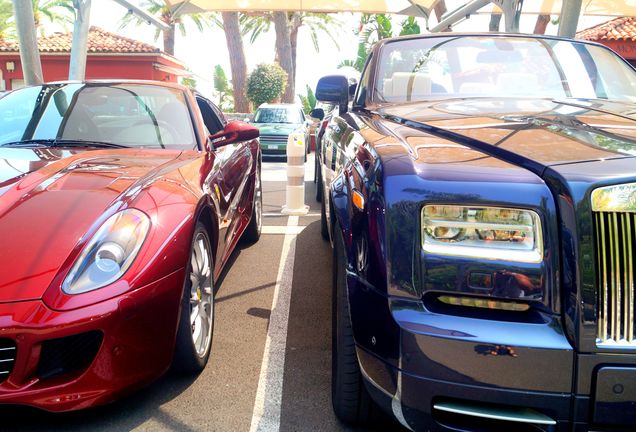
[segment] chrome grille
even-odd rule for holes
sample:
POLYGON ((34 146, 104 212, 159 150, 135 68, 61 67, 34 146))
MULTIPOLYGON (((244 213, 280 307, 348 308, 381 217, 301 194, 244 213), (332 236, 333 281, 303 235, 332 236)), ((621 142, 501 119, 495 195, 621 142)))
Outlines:
POLYGON ((636 348, 636 344, 634 332, 634 272, 636 268, 633 248, 636 244, 635 232, 636 226, 636 214, 627 212, 594 212, 594 219, 596 235, 597 283, 599 295, 598 300, 598 323, 597 346, 613 348, 636 348))
POLYGON ((12 370, 15 362, 16 354, 16 347, 15 342, 9 339, 0 339, 0 382, 3 382, 8 377, 12 370))
POLYGON ((288 135, 260 135, 260 142, 266 144, 286 144, 288 140, 288 135))

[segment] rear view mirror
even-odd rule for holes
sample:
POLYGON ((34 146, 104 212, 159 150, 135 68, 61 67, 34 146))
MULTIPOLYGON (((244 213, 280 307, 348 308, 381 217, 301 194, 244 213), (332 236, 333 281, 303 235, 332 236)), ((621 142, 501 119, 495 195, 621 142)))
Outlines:
POLYGON ((214 148, 216 148, 235 143, 254 139, 258 138, 260 133, 258 128, 241 121, 232 121, 227 124, 223 130, 209 136, 209 138, 214 148))
POLYGON ((315 118, 319 120, 323 120, 325 115, 324 110, 321 108, 314 108, 309 114, 310 117, 315 118))
POLYGON ((333 75, 329 76, 326 76, 320 79, 317 86, 315 94, 317 101, 332 103, 339 105, 341 112, 346 111, 346 108, 349 101, 349 82, 346 76, 340 75, 333 75))

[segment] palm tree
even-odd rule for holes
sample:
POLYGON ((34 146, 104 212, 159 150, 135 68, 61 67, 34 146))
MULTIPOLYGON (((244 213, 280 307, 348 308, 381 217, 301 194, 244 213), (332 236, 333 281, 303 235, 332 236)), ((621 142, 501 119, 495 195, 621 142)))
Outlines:
POLYGON ((36 30, 39 29, 41 34, 43 34, 45 28, 41 27, 43 17, 46 18, 50 23, 62 25, 64 27, 68 24, 72 23, 75 11, 72 0, 32 0, 34 19, 36 30))
POLYGON ((222 12, 222 23, 219 23, 224 30, 226 38, 227 47, 229 52, 234 100, 234 111, 240 113, 250 113, 249 102, 246 96, 247 70, 246 60, 239 21, 239 14, 236 12, 222 12))
POLYGON ((324 34, 331 40, 338 50, 340 49, 336 36, 332 32, 334 28, 338 28, 340 21, 336 19, 333 15, 322 13, 305 13, 296 12, 289 14, 291 54, 292 58, 293 76, 290 78, 295 81, 296 75, 297 55, 298 35, 300 28, 304 26, 308 29, 316 53, 320 51, 320 34, 324 34))
POLYGON ((291 42, 290 38, 287 12, 273 12, 273 19, 276 35, 276 54, 278 63, 287 74, 288 78, 286 86, 282 96, 282 102, 293 103, 295 96, 295 91, 294 72, 292 58, 291 42))
POLYGON ((0 0, 0 40, 6 39, 12 35, 14 28, 14 24, 11 20, 13 13, 13 9, 11 0, 0 0))
POLYGON ((536 34, 545 34, 545 32, 547 28, 547 26, 550 21, 550 15, 540 14, 542 15, 538 15, 533 33, 536 34))
MULTIPOLYGON (((167 54, 174 55, 176 29, 178 28, 182 36, 186 36, 186 29, 181 17, 185 16, 181 14, 174 15, 168 3, 163 0, 145 0, 140 6, 151 15, 158 15, 160 20, 169 26, 169 30, 162 30, 157 28, 155 35, 155 40, 159 39, 159 34, 163 33, 163 49, 167 54)), ((199 31, 203 31, 204 27, 212 22, 217 22, 215 16, 197 13, 187 14, 190 19, 197 27, 199 31)), ((138 26, 146 23, 142 17, 129 13, 122 18, 120 28, 121 29, 134 22, 138 26)), ((62 0, 48 0, 51 1, 64 1, 62 0)))
MULTIPOLYGON (((293 102, 295 90, 295 85, 297 58, 298 35, 301 27, 305 27, 309 30, 314 49, 319 53, 320 45, 320 33, 326 35, 335 45, 339 50, 339 45, 333 31, 340 22, 334 16, 322 13, 278 12, 280 35, 280 41, 277 32, 276 53, 276 60, 288 74, 288 86, 283 97, 283 101, 293 102), (292 65, 287 68, 282 63, 287 63, 290 56, 292 65), (284 36, 285 28, 288 36, 284 36), (282 18, 286 17, 286 23, 282 18), (287 39, 289 39, 289 45, 287 45, 287 39)), ((241 21, 243 35, 250 35, 251 44, 263 33, 269 31, 274 20, 275 13, 251 13, 243 14, 241 21)))
MULTIPOLYGON (((375 43, 383 39, 389 38, 394 36, 394 27, 390 15, 380 14, 362 14, 359 27, 355 29, 355 33, 359 35, 359 39, 357 55, 355 60, 344 60, 338 66, 339 68, 346 67, 352 67, 360 72, 362 71, 369 53, 375 43)), ((418 23, 415 18, 411 16, 400 22, 399 28, 395 28, 398 35, 420 34, 421 30, 418 23)))

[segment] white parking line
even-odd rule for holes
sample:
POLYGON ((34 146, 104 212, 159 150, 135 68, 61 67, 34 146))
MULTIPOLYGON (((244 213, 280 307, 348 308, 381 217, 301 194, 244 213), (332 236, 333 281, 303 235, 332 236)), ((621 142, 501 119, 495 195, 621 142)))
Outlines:
POLYGON ((300 234, 305 227, 306 226, 292 226, 286 225, 288 226, 262 226, 262 234, 274 234, 295 235, 300 234))
POLYGON ((295 231, 299 221, 298 216, 290 216, 286 227, 279 227, 287 229, 285 235, 273 298, 269 324, 253 412, 250 432, 279 432, 280 424, 284 369, 286 345, 295 253, 297 233, 295 231))
MULTIPOLYGON (((274 217, 288 217, 288 215, 280 213, 263 213, 262 216, 267 218, 274 217)), ((319 213, 307 213, 309 214, 301 215, 301 217, 319 217, 322 215, 319 213)))

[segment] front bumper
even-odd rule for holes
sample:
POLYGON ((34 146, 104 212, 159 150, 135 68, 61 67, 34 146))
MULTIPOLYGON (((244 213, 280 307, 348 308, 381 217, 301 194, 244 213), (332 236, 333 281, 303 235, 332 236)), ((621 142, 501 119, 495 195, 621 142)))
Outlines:
MULTIPOLYGON (((376 402, 412 430, 492 430, 496 427, 502 430, 560 430, 625 430, 625 424, 610 424, 598 420, 612 418, 611 411, 618 413, 626 408, 624 401, 612 407, 604 400, 602 405, 595 394, 600 370, 619 361, 618 357, 599 354, 580 355, 575 352, 565 335, 559 317, 544 314, 534 322, 517 322, 481 319, 435 313, 427 310, 421 302, 390 299, 350 275, 348 281, 352 322, 360 365, 368 387, 376 402), (433 407, 441 404, 462 404, 467 407, 509 408, 518 412, 531 412, 553 420, 553 426, 487 420, 469 415, 448 414, 433 407)), ((636 371, 636 356, 621 355, 620 367, 636 371)))
POLYGON ((123 295, 91 306, 63 312, 50 309, 41 301, 31 301, 0 304, 0 338, 14 340, 17 348, 14 366, 10 373, 0 385, 0 403, 28 405, 51 411, 68 411, 111 402, 118 397, 155 379, 165 372, 171 363, 175 341, 178 315, 185 270, 181 269, 155 282, 123 295), (102 334, 101 343, 92 361, 84 368, 67 371, 47 377, 40 376, 43 348, 49 341, 76 335, 97 333, 102 334))

